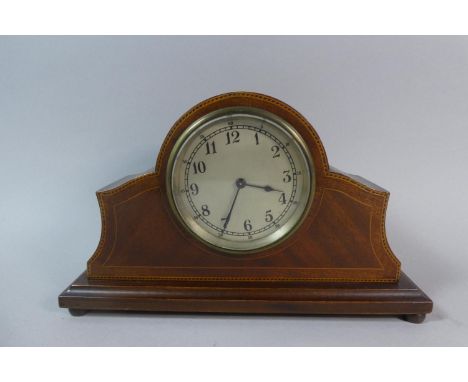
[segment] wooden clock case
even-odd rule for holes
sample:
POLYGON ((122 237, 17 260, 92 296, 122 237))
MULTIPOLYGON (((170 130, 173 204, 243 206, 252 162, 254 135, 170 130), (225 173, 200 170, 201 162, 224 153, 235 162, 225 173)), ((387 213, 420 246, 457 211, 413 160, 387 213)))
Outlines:
POLYGON ((293 314, 399 315, 412 322, 421 322, 432 309, 432 302, 400 269, 400 263, 388 245, 385 230, 385 215, 389 193, 380 187, 360 177, 343 173, 329 166, 324 148, 316 131, 304 117, 288 105, 274 98, 256 93, 238 92, 223 94, 203 101, 184 114, 170 130, 161 148, 154 170, 118 181, 97 192, 102 220, 101 240, 85 271, 59 296, 59 306, 69 308, 72 314, 80 314, 90 310, 121 310, 179 312, 293 314), (208 113, 218 109, 232 106, 260 108, 275 114, 291 124, 305 141, 312 157, 316 177, 315 192, 311 206, 301 227, 289 238, 273 248, 242 256, 230 255, 216 251, 197 240, 183 228, 170 207, 166 187, 166 172, 169 155, 177 139, 190 124, 208 113))

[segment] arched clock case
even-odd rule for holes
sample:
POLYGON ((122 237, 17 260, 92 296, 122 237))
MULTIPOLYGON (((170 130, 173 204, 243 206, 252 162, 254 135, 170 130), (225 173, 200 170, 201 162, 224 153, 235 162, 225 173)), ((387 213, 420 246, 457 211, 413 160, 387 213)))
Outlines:
POLYGON ((97 249, 88 261, 87 268, 59 297, 59 305, 76 315, 92 310, 270 314, 381 315, 398 315, 412 322, 421 322, 432 309, 432 301, 400 269, 400 263, 388 244, 385 229, 385 215, 389 195, 387 191, 361 177, 344 173, 329 166, 325 151, 317 132, 305 118, 290 106, 274 98, 256 93, 237 92, 219 95, 199 103, 184 114, 169 131, 163 143, 154 169, 113 183, 97 192, 102 221, 101 237, 97 249))

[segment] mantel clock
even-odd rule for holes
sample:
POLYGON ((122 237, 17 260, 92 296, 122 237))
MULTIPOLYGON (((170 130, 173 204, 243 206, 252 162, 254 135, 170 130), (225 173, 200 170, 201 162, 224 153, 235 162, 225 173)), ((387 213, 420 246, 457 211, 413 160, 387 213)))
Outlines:
POLYGON ((329 166, 324 148, 316 131, 304 117, 287 104, 266 95, 246 92, 235 92, 215 96, 192 107, 171 128, 162 146, 154 170, 128 177, 97 191, 102 220, 101 239, 84 272, 59 297, 59 304, 77 315, 92 310, 276 314, 398 315, 412 322, 421 322, 432 309, 432 302, 400 269, 400 263, 390 248, 385 234, 385 214, 389 193, 380 187, 358 176, 347 174, 329 166))

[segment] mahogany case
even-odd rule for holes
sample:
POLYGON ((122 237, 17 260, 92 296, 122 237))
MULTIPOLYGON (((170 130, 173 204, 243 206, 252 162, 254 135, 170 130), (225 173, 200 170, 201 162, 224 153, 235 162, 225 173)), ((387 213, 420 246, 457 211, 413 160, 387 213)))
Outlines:
MULTIPOLYGON (((101 237, 98 247, 88 262, 86 275, 77 280, 87 280, 88 284, 102 285, 108 280, 109 285, 124 281, 129 285, 164 285, 181 283, 220 287, 234 281, 239 291, 241 286, 256 285, 263 288, 276 285, 297 285, 296 294, 307 285, 327 289, 327 285, 359 285, 373 285, 378 288, 398 290, 400 278, 400 263, 389 247, 385 230, 385 216, 389 195, 386 190, 360 177, 343 173, 330 167, 321 140, 313 127, 301 114, 288 105, 274 98, 257 93, 237 92, 224 94, 203 101, 186 112, 171 128, 161 148, 154 170, 119 181, 97 192, 102 221, 101 237), (219 252, 198 241, 183 228, 171 210, 166 189, 166 171, 169 155, 177 139, 190 124, 206 114, 218 109, 233 106, 246 106, 255 107, 274 113, 292 125, 305 141, 312 157, 316 177, 315 194, 306 218, 299 229, 285 241, 270 249, 243 256, 234 256, 219 252)), ((419 290, 417 312, 406 309, 407 314, 429 313, 433 303, 419 290)), ((75 300, 61 294, 61 306, 78 309, 69 302, 75 300)), ((390 312, 385 314, 402 314, 406 312, 390 312)), ((188 304, 185 311, 193 311, 188 304)), ((288 313, 286 308, 279 312, 288 313)), ((236 299, 242 299, 241 293, 236 299)))

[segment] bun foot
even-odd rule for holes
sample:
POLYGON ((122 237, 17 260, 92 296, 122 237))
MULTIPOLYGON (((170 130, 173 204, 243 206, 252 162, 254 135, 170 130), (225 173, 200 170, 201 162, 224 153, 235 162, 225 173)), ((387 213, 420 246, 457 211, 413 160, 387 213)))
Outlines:
POLYGON ((85 315, 88 311, 87 310, 79 309, 71 309, 70 307, 69 312, 72 316, 81 316, 85 315))
POLYGON ((426 314, 408 314, 402 316, 402 319, 411 323, 418 324, 422 323, 425 319, 426 314))

